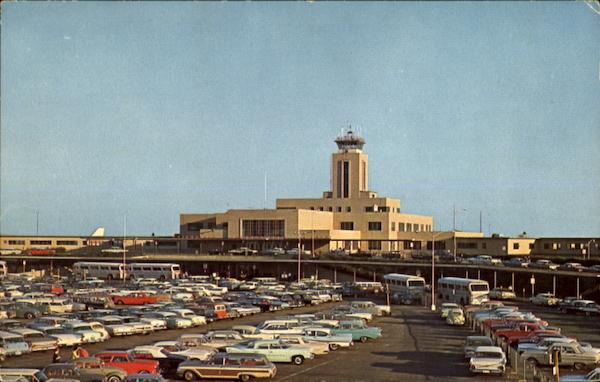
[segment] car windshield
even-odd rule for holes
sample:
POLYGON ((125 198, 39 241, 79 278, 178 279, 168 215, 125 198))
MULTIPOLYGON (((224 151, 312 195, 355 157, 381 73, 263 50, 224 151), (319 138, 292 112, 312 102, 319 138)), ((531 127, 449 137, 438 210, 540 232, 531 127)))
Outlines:
POLYGON ((500 359, 502 358, 502 354, 497 352, 477 352, 475 357, 478 358, 495 358, 500 359))
POLYGON ((474 339, 469 339, 468 342, 468 346, 487 346, 491 344, 491 340, 488 338, 478 338, 474 339))

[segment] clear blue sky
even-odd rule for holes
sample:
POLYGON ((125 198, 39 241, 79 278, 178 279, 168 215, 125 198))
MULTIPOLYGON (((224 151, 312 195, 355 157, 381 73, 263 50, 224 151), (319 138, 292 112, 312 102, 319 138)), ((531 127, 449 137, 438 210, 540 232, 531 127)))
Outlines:
POLYGON ((179 212, 210 212, 264 206, 264 172, 268 174, 268 207, 274 207, 275 197, 318 197, 329 188, 329 163, 335 135, 349 123, 361 127, 370 159, 370 188, 382 195, 401 198, 403 212, 434 215, 438 229, 451 228, 453 203, 465 211, 458 214, 458 229, 479 230, 479 210, 484 213, 484 230, 513 235, 525 231, 534 236, 600 236, 600 18, 582 2, 454 3, 325 3, 81 2, 2 2, 0 233, 35 234, 37 210, 41 234, 88 234, 97 226, 105 226, 109 235, 122 233, 124 214, 128 220, 128 232, 139 234, 172 234, 178 231, 179 212))

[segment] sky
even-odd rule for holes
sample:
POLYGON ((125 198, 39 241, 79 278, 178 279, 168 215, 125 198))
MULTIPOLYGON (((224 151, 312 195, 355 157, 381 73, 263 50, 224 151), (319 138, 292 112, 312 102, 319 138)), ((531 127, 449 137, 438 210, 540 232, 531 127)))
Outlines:
POLYGON ((435 216, 435 229, 452 229, 454 205, 458 229, 478 231, 481 210, 484 232, 514 235, 524 232, 532 236, 600 236, 600 17, 582 2, 387 3, 61 2, 3 2, 1 18, 0 234, 86 235, 102 225, 109 235, 123 234, 125 215, 128 233, 171 235, 179 231, 179 213, 222 212, 232 208, 273 208, 277 197, 318 197, 329 188, 330 154, 337 149, 333 141, 343 127, 359 128, 369 155, 370 189, 384 196, 400 198, 402 212, 435 216))

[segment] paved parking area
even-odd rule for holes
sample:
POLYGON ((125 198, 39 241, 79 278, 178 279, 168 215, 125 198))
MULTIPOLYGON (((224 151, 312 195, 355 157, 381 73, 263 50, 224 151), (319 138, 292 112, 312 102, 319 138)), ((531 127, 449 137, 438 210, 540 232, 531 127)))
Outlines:
MULTIPOLYGON (((393 306, 392 316, 376 318, 371 325, 383 328, 383 337, 376 341, 356 344, 353 349, 342 349, 306 362, 302 367, 289 364, 277 364, 278 374, 274 381, 467 381, 476 381, 482 378, 470 375, 467 364, 463 359, 462 344, 470 329, 447 326, 437 313, 430 312, 428 308, 413 306, 393 306)), ((275 312, 229 321, 221 321, 213 323, 208 326, 187 330, 174 330, 164 331, 145 336, 121 337, 112 339, 105 343, 85 346, 92 353, 107 349, 122 349, 163 340, 174 339, 183 333, 204 332, 210 329, 224 329, 236 324, 256 324, 270 317, 287 314, 289 312, 275 312)), ((8 359, 3 366, 8 367, 33 367, 42 368, 51 361, 51 352, 44 352, 8 359)), ((298 309, 289 313, 306 313, 330 308, 337 304, 329 304, 298 309)), ((503 380, 510 380, 506 377, 485 377, 486 381, 503 380)), ((63 359, 68 359, 70 352, 66 348, 63 352, 63 359)))
POLYGON ((275 381, 468 381, 477 381, 483 378, 487 381, 502 380, 511 380, 507 377, 474 376, 470 374, 462 352, 462 345, 465 338, 471 331, 467 328, 448 327, 438 314, 430 312, 427 308, 411 306, 394 306, 390 317, 378 318, 371 324, 383 328, 383 338, 377 341, 364 344, 357 343, 354 350, 340 350, 307 363, 303 368, 285 364, 278 364, 279 373, 275 381))

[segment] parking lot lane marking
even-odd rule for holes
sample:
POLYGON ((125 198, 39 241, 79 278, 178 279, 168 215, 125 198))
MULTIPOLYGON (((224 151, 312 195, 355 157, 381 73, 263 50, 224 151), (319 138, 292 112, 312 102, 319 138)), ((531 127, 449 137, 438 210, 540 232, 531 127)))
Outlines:
POLYGON ((315 369, 328 364, 339 359, 339 357, 332 359, 313 366, 302 370, 298 372, 289 375, 281 379, 278 379, 278 381, 284 381, 296 376, 303 374, 307 372, 315 369))

